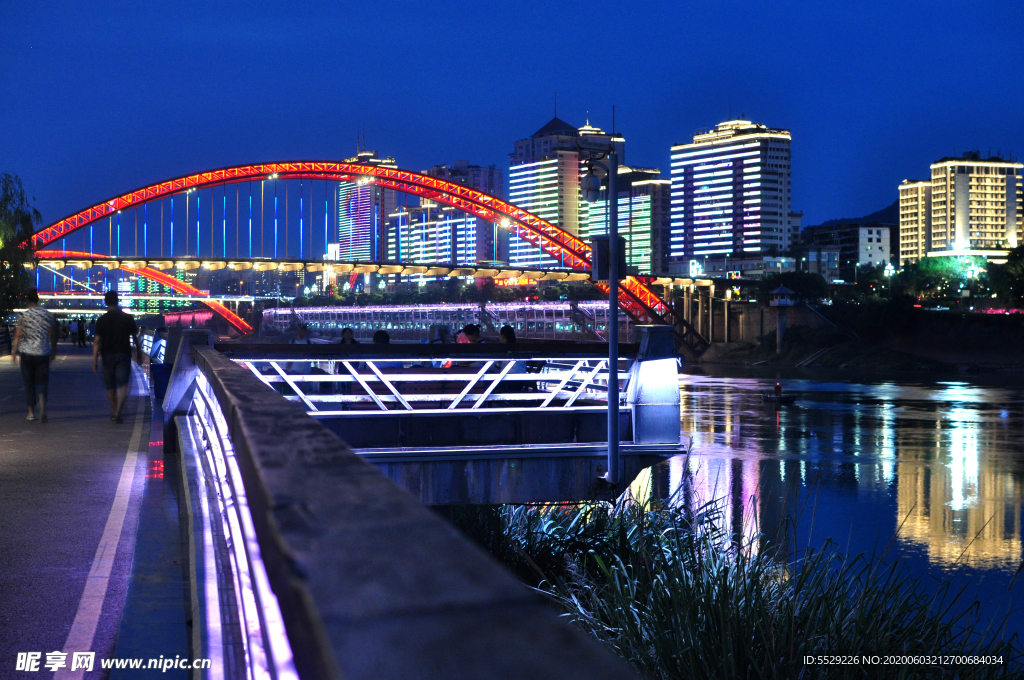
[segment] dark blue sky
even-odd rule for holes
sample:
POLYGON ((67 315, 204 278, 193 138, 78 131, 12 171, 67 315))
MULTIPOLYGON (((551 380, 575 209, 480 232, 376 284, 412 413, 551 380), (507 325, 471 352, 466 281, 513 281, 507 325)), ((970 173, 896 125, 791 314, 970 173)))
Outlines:
POLYGON ((611 106, 617 104, 619 128, 627 138, 627 162, 668 169, 669 147, 734 114, 793 131, 793 208, 806 211, 805 226, 833 217, 867 214, 893 202, 900 179, 927 176, 929 162, 970 149, 1024 155, 1024 6, 1017 0, 979 3, 863 1, 855 4, 808 1, 624 2, 357 2, 76 2, 8 2, 0 3, 0 169, 21 174, 47 223, 123 190, 189 172, 249 161, 340 158, 354 153, 358 131, 365 130, 368 147, 395 156, 400 166, 416 170, 459 158, 505 167, 513 141, 529 135, 551 118, 556 91, 559 116, 580 126, 589 111, 592 124, 610 128, 611 106))

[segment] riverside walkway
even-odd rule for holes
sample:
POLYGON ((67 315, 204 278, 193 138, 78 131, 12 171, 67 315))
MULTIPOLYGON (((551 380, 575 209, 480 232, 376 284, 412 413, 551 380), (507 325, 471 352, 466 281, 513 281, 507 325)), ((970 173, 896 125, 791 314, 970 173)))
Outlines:
POLYGON ((51 369, 48 410, 49 422, 27 421, 19 367, 6 356, 0 357, 0 631, 0 677, 13 677, 18 652, 41 652, 44 663, 48 652, 58 651, 73 652, 95 652, 96 659, 113 657, 130 579, 149 454, 151 407, 144 375, 136 368, 121 425, 109 420, 109 405, 99 376, 92 374, 90 349, 73 348, 70 343, 61 343, 51 369))

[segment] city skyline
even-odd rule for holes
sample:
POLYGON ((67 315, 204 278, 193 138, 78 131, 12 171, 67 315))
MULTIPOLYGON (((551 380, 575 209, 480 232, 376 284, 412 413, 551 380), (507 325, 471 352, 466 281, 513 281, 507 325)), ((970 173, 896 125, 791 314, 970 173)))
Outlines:
POLYGON ((793 209, 805 211, 804 224, 870 213, 893 202, 893 186, 935 159, 974 150, 1021 154, 1024 124, 1018 115, 1024 95, 1006 81, 1024 60, 1016 29, 1024 12, 1017 4, 997 3, 968 11, 949 5, 911 13, 879 2, 848 8, 823 8, 803 2, 731 12, 655 3, 616 23, 617 41, 603 53, 593 52, 591 37, 622 9, 613 3, 599 3, 550 44, 552 26, 530 19, 543 11, 540 5, 497 6, 485 12, 469 2, 447 6, 442 13, 426 7, 338 8, 313 3, 300 9, 224 5, 162 10, 60 2, 44 6, 6 6, 0 10, 0 53, 8 66, 0 80, 8 105, 0 113, 1 169, 20 174, 49 222, 100 198, 166 177, 241 162, 295 158, 342 158, 352 155, 360 132, 369 147, 401 157, 403 167, 422 169, 457 158, 505 168, 508 140, 521 138, 555 114, 574 125, 591 124, 611 131, 611 106, 617 106, 616 128, 629 135, 631 164, 668 169, 670 148, 729 118, 742 117, 793 132, 793 209), (433 42, 481 51, 480 59, 454 61, 451 49, 430 50, 414 59, 385 47, 362 61, 356 79, 338 80, 335 67, 352 59, 348 46, 373 33, 394 44, 414 43, 429 34, 433 42), (410 107, 404 98, 366 97, 359 83, 399 84, 428 79, 438 96, 460 105, 410 107), (975 57, 932 73, 929 46, 953 38, 975 44, 975 57), (721 40, 762 42, 767 28, 774 48, 751 55, 721 50, 721 40), (979 107, 949 101, 949 91, 970 91, 979 107), (492 86, 491 96, 460 96, 480 83, 492 86), (976 64, 994 59, 1000 69, 979 69, 976 64))

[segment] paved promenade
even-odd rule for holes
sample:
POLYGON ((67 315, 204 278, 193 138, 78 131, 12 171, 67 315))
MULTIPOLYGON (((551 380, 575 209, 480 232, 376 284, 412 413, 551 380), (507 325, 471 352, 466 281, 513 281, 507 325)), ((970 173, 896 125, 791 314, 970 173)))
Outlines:
MULTIPOLYGON (((109 419, 109 405, 99 376, 92 374, 90 350, 73 348, 70 343, 61 343, 51 371, 47 424, 27 421, 19 368, 6 356, 0 357, 0 677, 33 677, 14 672, 17 652, 46 652, 94 651, 97 659, 112 657, 130 576, 150 439, 150 405, 140 373, 135 369, 130 395, 124 409, 124 423, 119 426, 109 419)), ((62 672, 56 677, 83 677, 62 672)), ((101 677, 98 671, 84 677, 101 677)))

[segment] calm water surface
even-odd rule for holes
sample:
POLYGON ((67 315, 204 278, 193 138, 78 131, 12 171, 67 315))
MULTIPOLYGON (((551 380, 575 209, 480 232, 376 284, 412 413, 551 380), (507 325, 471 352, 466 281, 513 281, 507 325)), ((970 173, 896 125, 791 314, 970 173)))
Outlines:
POLYGON ((969 579, 968 595, 978 598, 988 616, 1009 616, 1009 630, 1024 634, 1024 573, 1009 587, 1022 561, 1022 504, 1024 500, 1024 388, 990 387, 962 382, 888 382, 864 383, 782 380, 786 393, 796 396, 796 404, 779 408, 761 404, 760 393, 771 390, 776 380, 684 374, 681 378, 683 432, 692 439, 692 456, 669 460, 667 488, 676 489, 689 468, 697 498, 721 500, 731 531, 750 537, 772 533, 787 516, 796 522, 797 549, 832 538, 845 553, 885 553, 886 561, 899 559, 927 578, 969 579))

